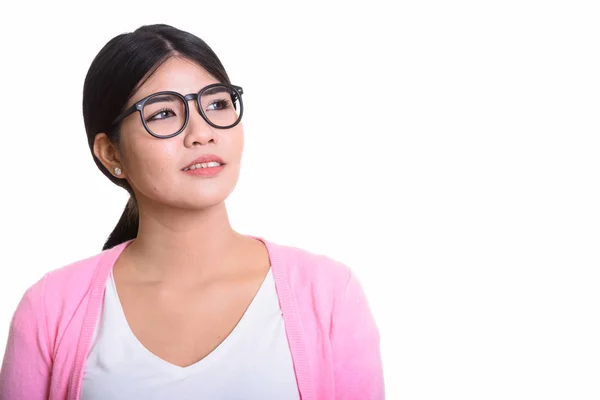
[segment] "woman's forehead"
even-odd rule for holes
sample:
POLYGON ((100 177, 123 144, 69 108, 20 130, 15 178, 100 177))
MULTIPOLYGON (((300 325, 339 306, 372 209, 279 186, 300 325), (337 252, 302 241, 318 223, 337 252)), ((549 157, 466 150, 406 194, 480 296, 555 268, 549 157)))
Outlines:
MULTIPOLYGON (((177 57, 173 57, 164 62, 139 88, 134 96, 135 99, 141 99, 153 93, 169 90, 178 92, 184 95, 197 92, 203 87, 218 81, 203 68, 197 64, 187 59, 177 57)), ((135 103, 136 100, 132 99, 131 104, 135 103)))

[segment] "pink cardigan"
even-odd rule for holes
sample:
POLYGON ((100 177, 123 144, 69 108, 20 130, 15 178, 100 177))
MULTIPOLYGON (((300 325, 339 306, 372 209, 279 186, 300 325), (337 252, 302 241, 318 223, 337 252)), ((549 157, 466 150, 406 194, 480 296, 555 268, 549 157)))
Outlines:
MULTIPOLYGON (((277 244, 255 237, 265 243, 268 250, 300 393, 303 400, 329 400, 333 399, 358 400, 384 399, 384 386, 379 344, 379 333, 360 284, 348 267, 323 255, 317 255, 301 249, 277 244)), ((102 305, 106 282, 110 271, 118 257, 131 240, 91 257, 50 272, 26 291, 12 318, 6 350, 0 374, 0 400, 75 400, 80 398, 83 370, 98 316, 102 305)))

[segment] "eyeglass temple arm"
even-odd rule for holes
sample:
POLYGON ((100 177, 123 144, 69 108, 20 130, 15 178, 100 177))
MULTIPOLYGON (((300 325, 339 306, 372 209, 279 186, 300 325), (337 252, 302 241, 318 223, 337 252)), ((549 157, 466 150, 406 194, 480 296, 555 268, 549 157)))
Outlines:
POLYGON ((138 110, 137 104, 135 104, 131 106, 122 113, 113 121, 112 126, 114 126, 121 122, 123 119, 130 115, 134 112, 138 110))

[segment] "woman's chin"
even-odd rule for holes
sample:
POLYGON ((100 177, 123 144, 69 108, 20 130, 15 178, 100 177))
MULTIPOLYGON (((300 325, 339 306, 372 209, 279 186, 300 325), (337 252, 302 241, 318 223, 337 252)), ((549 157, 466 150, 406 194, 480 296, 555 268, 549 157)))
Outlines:
POLYGON ((229 191, 220 191, 222 192, 209 193, 193 194, 178 202, 178 207, 193 210, 198 210, 210 208, 220 205, 226 200, 230 193, 229 191))

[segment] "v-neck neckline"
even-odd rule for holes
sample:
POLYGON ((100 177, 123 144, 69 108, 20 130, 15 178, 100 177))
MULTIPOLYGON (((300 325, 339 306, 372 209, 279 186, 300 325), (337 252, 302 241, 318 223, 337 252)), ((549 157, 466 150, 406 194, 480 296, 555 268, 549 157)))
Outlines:
POLYGON ((152 363, 163 372, 180 375, 187 375, 199 372, 207 368, 216 361, 242 338, 246 329, 251 323, 253 318, 260 310, 261 302, 265 297, 268 291, 267 285, 272 284, 272 271, 270 266, 258 289, 239 320, 232 330, 214 349, 201 359, 190 365, 183 367, 172 363, 162 358, 151 351, 139 340, 132 330, 129 324, 121 303, 114 278, 113 270, 111 269, 110 273, 108 290, 111 290, 114 297, 115 302, 111 305, 115 306, 111 311, 116 313, 120 324, 125 328, 126 340, 138 348, 145 360, 152 363))

